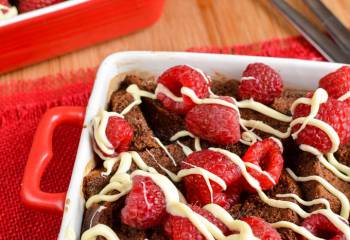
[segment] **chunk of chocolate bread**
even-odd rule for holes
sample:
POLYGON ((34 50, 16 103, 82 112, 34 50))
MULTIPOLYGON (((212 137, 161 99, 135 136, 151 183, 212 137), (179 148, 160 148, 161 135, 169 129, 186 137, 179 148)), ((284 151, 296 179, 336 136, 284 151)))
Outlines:
MULTIPOLYGON (((305 152, 301 153, 299 157, 295 159, 294 166, 294 170, 297 175, 302 176, 307 176, 316 175, 326 180, 336 188, 346 195, 347 198, 350 198, 350 184, 341 180, 332 173, 322 165, 318 159, 314 156, 305 152)), ((332 194, 327 190, 319 183, 315 181, 309 181, 307 182, 300 182, 299 184, 305 196, 306 200, 311 200, 319 198, 326 198, 330 202, 331 208, 335 213, 339 213, 341 208, 341 204, 338 198, 332 194)), ((325 207, 321 205, 314 205, 308 210, 313 211, 325 207)))
POLYGON ((275 98, 273 103, 271 106, 271 107, 280 112, 286 114, 291 114, 290 109, 291 106, 293 102, 297 99, 301 97, 305 97, 308 91, 304 90, 290 89, 285 89, 282 93, 281 97, 275 98))
MULTIPOLYGON (((283 220, 292 222, 300 225, 300 219, 298 215, 293 211, 289 209, 284 209, 272 207, 264 203, 257 194, 250 194, 246 199, 241 205, 239 212, 233 212, 237 210, 237 206, 231 210, 232 214, 237 217, 252 216, 256 216, 262 218, 267 222, 272 223, 283 220)), ((276 194, 287 193, 293 193, 301 197, 302 197, 301 191, 297 183, 291 178, 287 172, 283 171, 280 178, 278 184, 270 191, 265 192, 269 197, 278 199, 283 200, 287 200, 292 202, 297 203, 294 199, 286 198, 283 199, 279 198, 275 198, 276 194)), ((289 229, 277 229, 281 235, 282 239, 289 240, 298 240, 296 233, 289 229)))
POLYGON ((229 79, 225 79, 215 78, 211 83, 211 89, 213 93, 217 95, 224 96, 237 97, 239 82, 238 80, 229 79))
POLYGON ((181 130, 185 130, 184 118, 164 108, 158 100, 146 99, 146 97, 141 105, 141 109, 149 125, 153 130, 155 135, 165 144, 170 144, 170 138, 176 133, 181 130))
MULTIPOLYGON (((162 148, 154 148, 139 152, 139 154, 144 161, 147 165, 156 169, 160 174, 166 175, 166 173, 161 169, 160 165, 171 171, 175 173, 179 171, 181 163, 186 157, 182 150, 180 146, 176 144, 172 144, 165 147, 173 157, 176 163, 176 166, 162 148)), ((107 176, 103 176, 102 173, 106 171, 106 169, 102 167, 96 168, 91 171, 84 177, 83 184, 83 188, 84 198, 88 199, 92 196, 97 194, 108 184, 110 179, 118 168, 119 164, 117 163, 113 168, 111 174, 107 176)), ((131 171, 137 169, 137 166, 133 163, 131 167, 131 171)))
POLYGON ((121 86, 122 88, 126 88, 128 86, 132 84, 136 84, 140 89, 150 92, 154 92, 156 88, 157 84, 157 81, 155 77, 154 76, 146 77, 141 78, 135 75, 127 75, 124 80, 124 81, 121 86))
POLYGON ((111 177, 111 175, 107 176, 103 176, 100 174, 106 170, 103 168, 97 168, 92 170, 84 177, 83 184, 83 191, 84 197, 87 201, 90 197, 97 194, 108 184, 111 177))
POLYGON ((340 146, 338 150, 334 155, 337 160, 341 163, 347 166, 350 166, 350 142, 346 143, 348 144, 342 145, 340 146))
POLYGON ((176 165, 174 163, 170 158, 165 152, 163 149, 159 148, 155 148, 141 152, 139 154, 146 164, 154 168, 160 173, 164 175, 166 175, 166 174, 160 166, 161 166, 169 170, 174 173, 178 172, 180 169, 181 163, 186 157, 182 150, 182 149, 179 145, 175 144, 172 144, 167 146, 167 148, 169 152, 175 161, 176 165))
MULTIPOLYGON (((140 106, 135 106, 125 115, 125 119, 130 123, 134 130, 134 134, 132 142, 130 148, 130 150, 140 151, 149 148, 158 148, 159 146, 154 139, 154 135, 152 130, 149 127, 139 107, 140 106)), ((124 90, 120 90, 113 93, 111 97, 110 104, 110 110, 120 113, 122 111, 134 100, 132 96, 124 90)))
MULTIPOLYGON (((104 202, 103 204, 99 204, 95 203, 89 208, 85 210, 82 226, 82 233, 88 229, 98 224, 104 224, 110 227, 112 227, 114 231, 117 231, 113 227, 115 224, 117 218, 117 214, 116 213, 120 211, 121 208, 124 201, 123 199, 123 201, 109 202, 104 202)), ((97 237, 97 240, 103 240, 106 238, 102 237, 97 237)))

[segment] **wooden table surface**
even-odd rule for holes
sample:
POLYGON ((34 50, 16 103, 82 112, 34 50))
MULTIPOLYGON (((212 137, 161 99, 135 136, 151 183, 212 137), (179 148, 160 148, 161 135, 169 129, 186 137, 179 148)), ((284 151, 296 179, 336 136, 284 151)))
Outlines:
MULTIPOLYGON (((25 68, 9 73, 0 76, 0 82, 23 79, 28 80, 49 74, 64 72, 81 68, 97 66, 106 56, 114 52, 129 50, 183 50, 195 46, 225 46, 235 44, 245 44, 275 38, 292 36, 299 34, 272 5, 269 0, 166 0, 164 12, 159 21, 151 27, 138 32, 59 57, 25 68)), ((344 24, 350 27, 350 0, 324 0, 325 4, 337 15, 344 24)), ((315 18, 312 14, 303 4, 302 0, 291 0, 289 2, 315 23, 315 18)))

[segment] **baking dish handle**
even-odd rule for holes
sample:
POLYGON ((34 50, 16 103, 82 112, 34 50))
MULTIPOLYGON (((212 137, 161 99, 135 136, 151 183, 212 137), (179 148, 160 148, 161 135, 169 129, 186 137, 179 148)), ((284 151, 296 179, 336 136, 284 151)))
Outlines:
POLYGON ((21 198, 23 203, 28 207, 47 212, 56 213, 63 213, 64 208, 66 192, 58 193, 51 193, 43 192, 40 188, 40 184, 41 178, 45 170, 52 158, 53 153, 52 150, 52 140, 54 131, 57 126, 64 124, 72 124, 82 126, 84 121, 85 111, 85 107, 56 107, 47 111, 42 118, 35 133, 32 146, 27 163, 25 168, 24 175, 21 186, 21 198))

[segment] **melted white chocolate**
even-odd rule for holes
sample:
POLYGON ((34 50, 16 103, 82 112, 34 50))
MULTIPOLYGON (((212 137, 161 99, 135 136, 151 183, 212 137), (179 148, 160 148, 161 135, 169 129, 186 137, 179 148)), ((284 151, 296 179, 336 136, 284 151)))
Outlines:
MULTIPOLYGON (((302 124, 296 132, 292 134, 292 136, 295 140, 296 139, 298 135, 306 126, 309 122, 310 121, 315 118, 318 113, 319 109, 321 104, 327 102, 328 98, 328 94, 327 93, 324 89, 320 88, 316 90, 311 99, 309 103, 311 105, 311 109, 309 115, 303 120, 302 124)), ((296 100, 293 104, 296 102, 298 105, 298 100, 296 100)), ((295 107, 293 105, 293 113, 295 107)))
POLYGON ((174 166, 178 166, 177 165, 175 160, 168 150, 157 137, 153 137, 156 141, 159 146, 163 149, 166 154, 172 161, 174 165, 174 166))
MULTIPOLYGON (((261 139, 252 130, 248 130, 247 127, 269 133, 280 138, 288 138, 291 134, 291 127, 301 123, 300 129, 291 136, 295 139, 302 130, 308 125, 314 126, 324 131, 332 142, 332 147, 327 156, 328 162, 316 148, 301 144, 300 149, 313 153, 319 158, 321 162, 337 176, 346 179, 350 172, 350 168, 338 162, 334 157, 333 153, 338 149, 340 140, 335 130, 328 124, 316 118, 320 105, 328 100, 328 94, 322 89, 317 89, 312 98, 298 98, 291 107, 292 114, 298 104, 306 104, 311 105, 310 115, 292 120, 292 118, 253 100, 246 100, 238 102, 233 98, 234 104, 221 99, 210 91, 210 98, 199 99, 191 88, 181 87, 181 94, 190 97, 195 104, 219 104, 236 110, 239 116, 240 124, 245 131, 240 141, 249 145, 261 139), (279 131, 260 121, 252 120, 245 120, 240 118, 239 108, 248 108, 256 111, 283 122, 290 122, 290 126, 285 133, 279 131)), ((116 195, 125 194, 130 190, 132 184, 131 180, 133 176, 140 175, 150 177, 162 190, 165 196, 167 210, 170 214, 188 218, 206 239, 256 239, 253 234, 249 225, 244 222, 233 219, 227 211, 215 204, 210 204, 204 207, 232 230, 240 232, 230 236, 224 236, 220 229, 205 218, 194 212, 186 205, 182 195, 168 178, 158 173, 152 168, 147 166, 136 152, 122 153, 119 167, 116 173, 111 179, 110 183, 96 196, 101 201, 108 201, 110 197, 116 199, 116 195), (132 159, 141 170, 136 170, 130 175, 126 173, 130 168, 132 159), (115 195, 105 195, 114 190, 120 191, 115 195)), ((256 189, 262 201, 273 207, 293 209, 299 216, 304 218, 316 213, 320 213, 327 217, 341 231, 345 234, 346 238, 350 239, 349 229, 340 216, 332 212, 328 201, 322 198, 309 201, 305 201, 295 194, 278 194, 277 197, 290 197, 307 207, 316 204, 324 204, 327 208, 310 213, 306 212, 298 205, 292 202, 273 199, 269 198, 261 189, 258 181, 247 172, 246 167, 251 167, 265 175, 275 184, 275 182, 269 173, 263 171, 260 167, 253 164, 245 163, 235 154, 223 149, 215 148, 210 148, 210 150, 222 153, 231 159, 234 163, 240 167, 243 176, 252 187, 256 189)), ((122 115, 128 112, 135 106, 141 103, 141 97, 156 98, 157 93, 162 93, 176 102, 182 102, 184 98, 176 96, 162 84, 158 84, 155 94, 140 90, 136 85, 130 85, 127 90, 134 97, 134 101, 122 111, 122 115)), ((180 181, 185 175, 198 174, 202 175, 207 184, 212 196, 210 180, 215 182, 226 190, 226 185, 223 179, 204 169, 194 166, 189 169, 184 169, 175 174, 171 172, 157 163, 169 176, 174 181, 180 181)), ((317 181, 340 200, 342 207, 340 215, 346 220, 349 216, 349 201, 345 195, 325 180, 318 176, 297 177, 291 170, 286 169, 295 181, 317 181)), ((272 224, 276 228, 287 227, 310 239, 321 239, 314 236, 304 228, 289 222, 283 221, 272 224)), ((180 131, 170 139, 174 141, 181 137, 189 136, 195 139, 195 151, 201 150, 199 138, 186 131, 180 131)), ((178 141, 187 156, 193 151, 178 141)), ((104 152, 110 150, 110 145, 99 136, 106 149, 100 149, 104 152)), ((165 151, 175 164, 175 161, 162 143, 158 143, 165 151)), ((192 67, 202 75, 209 84, 210 79, 201 71, 192 67)), ((350 91, 338 99, 344 100, 350 97, 350 91)), ((274 139, 279 145, 283 152, 283 147, 279 139, 274 139)), ((106 166, 113 165, 110 158, 106 166)), ((98 125, 104 124, 100 118, 98 125)), ((96 234, 98 229, 91 233, 96 234)), ((106 167, 108 173, 110 168, 106 167)), ((249 76, 246 80, 252 79, 249 76)))
POLYGON ((175 102, 181 103, 182 101, 183 103, 183 99, 181 95, 181 97, 179 97, 175 95, 166 87, 163 84, 159 83, 158 82, 155 92, 156 97, 159 93, 165 94, 164 95, 171 99, 175 102))
POLYGON ((184 95, 189 97, 194 103, 199 104, 217 104, 225 106, 233 109, 239 112, 239 111, 238 107, 234 104, 222 99, 214 98, 203 98, 205 99, 198 98, 194 91, 191 89, 186 87, 182 87, 181 89, 181 93, 184 95))
POLYGON ((113 167, 116 163, 118 160, 119 162, 119 157, 113 157, 115 158, 106 159, 103 163, 103 165, 106 170, 106 171, 101 173, 102 176, 109 176, 112 171, 113 167))
POLYGON ((187 146, 183 144, 178 140, 176 142, 180 147, 181 145, 182 150, 186 156, 187 157, 192 153, 193 153, 192 149, 191 149, 187 146))
POLYGON ((284 139, 288 138, 290 136, 291 132, 291 128, 288 128, 288 129, 285 133, 278 130, 268 125, 261 121, 255 120, 249 120, 241 119, 242 123, 247 127, 250 127, 273 135, 279 138, 284 139))
MULTIPOLYGON (((261 189, 259 182, 248 173, 244 164, 244 163, 237 155, 226 150, 215 148, 210 148, 210 150, 222 153, 231 159, 241 170, 242 174, 245 179, 257 192, 260 197, 260 199, 270 206, 280 208, 288 208, 293 210, 299 215, 304 218, 305 218, 315 213, 320 213, 324 215, 333 222, 334 218, 338 220, 336 225, 346 236, 350 236, 350 232, 346 223, 342 222, 339 217, 339 215, 335 214, 331 211, 327 209, 317 211, 312 213, 308 213, 303 210, 300 206, 292 202, 288 201, 283 201, 269 198, 261 189), (344 224, 346 227, 345 229, 344 224)), ((287 168, 287 171, 295 181, 302 181, 302 182, 314 180, 320 183, 330 192, 334 195, 338 197, 342 205, 340 214, 344 219, 348 219, 349 215, 349 201, 345 195, 325 180, 319 176, 297 177, 291 170, 287 168)))
POLYGON ((183 130, 181 131, 180 131, 173 135, 170 139, 170 141, 175 141, 180 138, 188 136, 194 138, 196 137, 191 133, 189 131, 183 130))
POLYGON ((0 20, 3 20, 11 18, 18 15, 18 11, 16 7, 12 6, 9 7, 4 5, 0 4, 0 20), (5 10, 6 11, 5 13, 1 10, 5 10))
MULTIPOLYGON (((332 148, 331 146, 330 152, 333 153, 338 150, 339 144, 340 144, 340 140, 338 135, 334 128, 325 122, 318 119, 309 119, 308 121, 308 125, 310 125, 316 127, 320 129, 328 135, 332 143, 332 148)), ((290 124, 291 127, 296 126, 294 125, 300 124, 307 120, 307 117, 301 117, 292 121, 290 124)), ((297 137, 297 135, 292 134, 293 138, 296 139, 297 137)))
POLYGON ((110 156, 116 153, 113 146, 108 139, 106 134, 106 130, 108 122, 110 117, 119 117, 123 118, 123 116, 119 114, 114 112, 100 111, 99 115, 98 115, 93 119, 93 123, 92 127, 93 131, 93 135, 95 142, 100 150, 105 154, 110 156))
POLYGON ((285 221, 280 221, 278 222, 270 224, 275 228, 288 228, 293 230, 293 231, 298 233, 306 238, 310 240, 324 240, 323 238, 319 238, 315 236, 305 228, 301 226, 299 226, 291 222, 285 221))
POLYGON ((320 198, 309 201, 306 201, 302 199, 297 195, 292 193, 287 193, 285 194, 276 194, 276 197, 281 198, 292 198, 296 200, 299 203, 305 206, 310 206, 320 204, 324 205, 327 208, 325 209, 330 209, 330 204, 328 200, 324 198, 320 198))
POLYGON ((300 177, 296 176, 292 170, 288 168, 285 169, 294 180, 299 182, 316 181, 322 185, 325 189, 338 198, 341 203, 341 209, 340 214, 343 218, 348 219, 349 217, 350 206, 349 199, 340 191, 323 178, 319 176, 313 175, 312 176, 300 177))
POLYGON ((348 176, 350 176, 350 167, 347 166, 338 162, 334 156, 335 155, 331 153, 327 153, 329 154, 326 154, 328 161, 335 167, 339 170, 344 173, 348 176))
POLYGON ((96 237, 101 236, 107 239, 108 240, 119 240, 118 236, 116 234, 111 228, 106 225, 102 224, 98 224, 93 227, 87 230, 82 234, 81 239, 82 240, 89 240, 96 239, 96 237))
POLYGON ((276 183, 275 181, 269 173, 261 169, 261 167, 252 163, 248 162, 246 162, 244 163, 246 167, 251 168, 261 173, 267 177, 270 181, 271 182, 272 182, 274 186, 276 183))
POLYGON ((241 79, 241 81, 250 80, 256 80, 256 78, 252 76, 248 76, 246 77, 241 77, 240 81, 241 79))
POLYGON ((152 93, 142 90, 140 90, 138 86, 136 84, 132 84, 125 90, 133 96, 134 100, 131 104, 130 104, 122 111, 121 115, 124 115, 130 111, 133 107, 142 103, 141 97, 145 97, 153 99, 156 99, 156 95, 152 93))
POLYGON ((230 230, 239 232, 239 239, 257 239, 253 234, 252 230, 248 224, 246 222, 238 220, 234 220, 230 214, 224 209, 218 205, 216 204, 208 204, 203 207, 203 208, 210 212, 212 214, 228 227, 230 230))
POLYGON ((236 103, 239 108, 247 108, 256 111, 260 113, 268 116, 274 119, 284 122, 290 122, 292 121, 292 117, 281 113, 265 105, 255 101, 252 99, 248 99, 250 100, 244 100, 237 102, 236 103))
POLYGON ((350 99, 350 91, 347 92, 337 99, 340 101, 344 101, 348 99, 349 97, 350 99))

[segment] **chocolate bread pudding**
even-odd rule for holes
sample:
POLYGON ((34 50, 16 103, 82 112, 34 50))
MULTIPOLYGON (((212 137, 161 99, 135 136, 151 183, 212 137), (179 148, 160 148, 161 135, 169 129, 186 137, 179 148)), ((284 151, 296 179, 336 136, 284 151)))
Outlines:
POLYGON ((155 78, 145 78, 141 75, 127 75, 119 87, 111 96, 108 109, 102 110, 91 122, 91 137, 95 153, 96 167, 84 178, 83 191, 86 202, 81 239, 105 239, 109 240, 124 239, 171 239, 175 240, 196 239, 294 239, 350 239, 350 229, 348 223, 350 211, 350 67, 343 67, 319 80, 319 88, 309 91, 284 88, 282 77, 273 68, 261 63, 254 63, 247 66, 240 81, 211 77, 199 69, 185 65, 174 66, 155 78))

